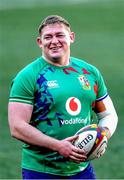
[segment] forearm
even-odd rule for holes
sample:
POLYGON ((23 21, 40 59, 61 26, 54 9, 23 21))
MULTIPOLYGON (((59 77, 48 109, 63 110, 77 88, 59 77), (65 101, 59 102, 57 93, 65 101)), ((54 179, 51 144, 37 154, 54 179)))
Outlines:
POLYGON ((99 126, 107 128, 109 133, 111 134, 109 136, 111 137, 115 131, 117 126, 118 120, 118 119, 115 109, 111 100, 109 96, 104 100, 103 101, 103 102, 105 106, 106 110, 102 112, 98 113, 97 114, 99 121, 99 126))
POLYGON ((52 149, 52 150, 57 151, 58 148, 59 150, 59 147, 60 141, 51 137, 48 136, 44 134, 40 131, 34 127, 27 123, 23 121, 21 122, 20 120, 20 123, 15 125, 12 129, 11 127, 11 135, 15 138, 30 144, 38 146, 41 146, 52 149))
POLYGON ((78 163, 79 163, 85 160, 86 158, 86 156, 84 152, 82 152, 82 150, 74 146, 71 142, 72 142, 78 137, 74 136, 62 140, 58 140, 49 136, 46 135, 36 128, 31 125, 30 126, 30 121, 33 109, 33 106, 28 104, 14 102, 10 102, 8 108, 8 117, 11 134, 15 138, 32 145, 37 146, 48 148, 54 151, 56 151, 61 155, 65 157, 67 157, 78 163))
POLYGON ((56 151, 57 147, 59 143, 59 141, 51 137, 47 136, 37 129, 31 125, 30 126, 30 121, 33 109, 33 106, 28 104, 21 103, 15 102, 10 102, 8 106, 8 118, 11 134, 14 137, 20 140, 33 145, 39 146, 43 146, 47 148, 51 148, 51 149, 56 151))
POLYGON ((77 136, 73 136, 62 140, 58 140, 49 136, 48 136, 44 134, 40 131, 34 127, 24 122, 16 126, 15 130, 13 130, 12 135, 14 137, 20 140, 36 146, 39 146, 43 147, 48 148, 59 153, 61 155, 67 158, 69 158, 76 162, 77 163, 79 163, 83 161, 87 158, 84 152, 80 149, 74 146, 73 146, 71 142, 77 138, 77 136))

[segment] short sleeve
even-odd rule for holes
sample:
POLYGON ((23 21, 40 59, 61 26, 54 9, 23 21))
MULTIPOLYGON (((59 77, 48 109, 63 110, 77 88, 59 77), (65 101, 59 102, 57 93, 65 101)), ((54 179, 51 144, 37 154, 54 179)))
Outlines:
POLYGON ((107 88, 105 84, 105 82, 102 75, 98 69, 96 67, 95 69, 96 78, 97 88, 98 88, 97 91, 97 99, 96 100, 98 101, 103 99, 107 96, 108 92, 107 94, 107 88))
POLYGON ((9 99, 9 102, 20 102, 29 104, 33 104, 34 100, 34 95, 35 85, 33 76, 30 71, 30 74, 29 71, 25 70, 24 70, 20 72, 12 82, 11 87, 9 99))

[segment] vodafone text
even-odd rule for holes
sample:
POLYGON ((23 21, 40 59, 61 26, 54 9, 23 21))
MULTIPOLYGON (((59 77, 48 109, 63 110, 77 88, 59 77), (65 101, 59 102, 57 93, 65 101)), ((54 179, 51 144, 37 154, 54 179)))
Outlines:
POLYGON ((63 125, 67 124, 65 125, 70 124, 77 124, 84 123, 87 119, 88 118, 84 119, 78 118, 72 119, 72 118, 68 120, 61 120, 61 124, 63 125))

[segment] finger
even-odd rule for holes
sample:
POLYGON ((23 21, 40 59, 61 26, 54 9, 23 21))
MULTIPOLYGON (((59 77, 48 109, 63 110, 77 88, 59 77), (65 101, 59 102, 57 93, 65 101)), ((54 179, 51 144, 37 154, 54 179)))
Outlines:
POLYGON ((77 163, 83 162, 87 159, 86 158, 82 157, 80 158, 78 158, 75 156, 71 155, 69 156, 71 160, 77 163))
POLYGON ((77 153, 80 154, 82 154, 86 156, 86 151, 82 149, 78 148, 74 146, 73 145, 73 149, 72 150, 77 153))
POLYGON ((84 154, 81 154, 73 152, 72 151, 71 156, 72 156, 79 159, 86 159, 88 157, 84 154))
POLYGON ((105 153, 105 149, 104 149, 97 154, 97 158, 98 158, 104 154, 105 153))
POLYGON ((78 137, 78 135, 74 135, 74 136, 69 137, 64 140, 66 140, 70 142, 71 142, 77 139, 78 137))
POLYGON ((105 152, 105 149, 103 149, 100 153, 101 157, 105 152))

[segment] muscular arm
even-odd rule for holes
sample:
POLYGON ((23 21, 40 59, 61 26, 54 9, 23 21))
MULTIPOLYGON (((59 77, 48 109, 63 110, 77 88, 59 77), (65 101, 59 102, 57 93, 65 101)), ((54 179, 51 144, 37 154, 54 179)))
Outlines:
POLYGON ((72 141, 77 137, 72 136, 72 137, 65 139, 61 141, 58 140, 44 134, 40 131, 31 125, 29 124, 31 117, 33 109, 33 106, 28 104, 21 103, 15 102, 10 102, 8 106, 8 117, 11 134, 14 137, 20 140, 34 145, 41 146, 51 149, 58 152, 65 157, 68 157, 77 162, 80 162, 86 158, 85 156, 80 149, 77 148, 70 143, 72 141))
POLYGON ((106 128, 107 133, 108 135, 108 139, 112 136, 116 129, 117 125, 118 119, 114 106, 110 97, 108 95, 106 98, 101 101, 97 101, 95 107, 95 111, 99 120, 99 124, 98 125, 102 127, 106 128))
MULTIPOLYGON (((53 142, 52 147, 55 151, 54 142, 50 140, 53 139, 45 135, 40 131, 29 124, 32 113, 33 107, 32 105, 20 103, 11 102, 9 103, 8 112, 8 116, 10 128, 11 134, 14 137, 18 139, 28 143, 31 144, 40 146, 44 146, 44 144, 47 148, 51 147, 51 142, 53 142)), ((53 140, 56 141, 55 143, 59 142, 56 140, 53 140)))

